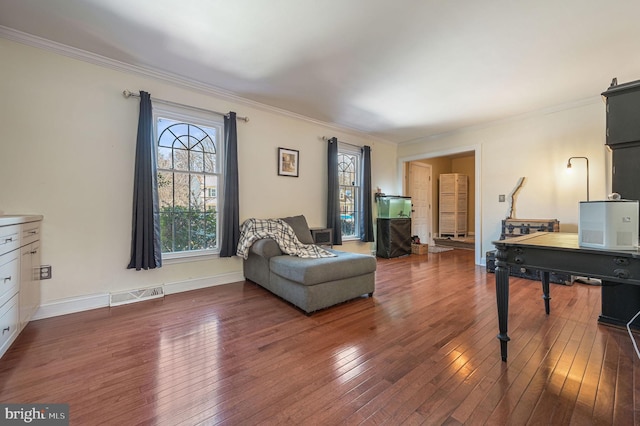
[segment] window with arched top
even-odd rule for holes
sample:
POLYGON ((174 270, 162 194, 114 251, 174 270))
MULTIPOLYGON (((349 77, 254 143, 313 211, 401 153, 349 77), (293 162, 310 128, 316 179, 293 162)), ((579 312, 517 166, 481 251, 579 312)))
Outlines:
POLYGON ((360 188, 360 162, 361 154, 359 150, 346 147, 339 147, 338 158, 338 179, 339 183, 340 215, 343 239, 358 238, 359 223, 358 204, 360 188))
POLYGON ((222 164, 221 152, 223 129, 223 123, 212 118, 208 120, 183 113, 178 114, 167 111, 161 111, 155 114, 156 133, 157 137, 158 187, 160 215, 161 240, 163 257, 182 257, 186 255, 215 253, 218 249, 218 221, 222 203, 221 194, 222 176, 220 168, 222 164))

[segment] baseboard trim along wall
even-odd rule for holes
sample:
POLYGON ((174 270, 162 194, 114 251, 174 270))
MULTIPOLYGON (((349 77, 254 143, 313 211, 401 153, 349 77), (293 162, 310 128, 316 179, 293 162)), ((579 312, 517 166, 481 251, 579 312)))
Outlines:
POLYGON ((57 300, 49 303, 43 304, 37 309, 31 320, 36 320, 90 310, 109 306, 109 293, 102 293, 100 294, 88 295, 77 297, 57 300))
POLYGON ((166 295, 209 287, 237 282, 241 282, 245 280, 244 276, 242 272, 234 272, 231 273, 183 281, 164 284, 165 295, 166 295))
MULTIPOLYGON (((58 300, 43 304, 38 308, 31 320, 42 319, 100 308, 109 307, 110 303, 110 293, 95 294, 58 300)), ((172 294, 237 282, 243 282, 245 279, 241 271, 232 273, 200 278, 177 282, 163 284, 165 295, 172 294)))

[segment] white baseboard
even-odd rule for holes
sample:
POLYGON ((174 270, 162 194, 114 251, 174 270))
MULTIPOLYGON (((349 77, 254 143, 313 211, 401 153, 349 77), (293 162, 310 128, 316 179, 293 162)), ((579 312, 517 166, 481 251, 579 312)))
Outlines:
POLYGON ((244 276, 242 272, 235 272, 226 274, 200 278, 177 282, 164 284, 165 295, 172 294, 209 287, 243 281, 245 280, 244 276))
POLYGON ((41 305, 36 311, 31 320, 36 320, 85 311, 109 306, 109 293, 104 293, 57 300, 41 305))
MULTIPOLYGON (((43 304, 39 307, 32 318, 32 320, 36 320, 90 310, 100 308, 109 307, 109 293, 96 294, 57 300, 43 304)), ((163 284, 165 295, 172 294, 209 287, 243 281, 246 280, 241 272, 232 273, 163 284)))

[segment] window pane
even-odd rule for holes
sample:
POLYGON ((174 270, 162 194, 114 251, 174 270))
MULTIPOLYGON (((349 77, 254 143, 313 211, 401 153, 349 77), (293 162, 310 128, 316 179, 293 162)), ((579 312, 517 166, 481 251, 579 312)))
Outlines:
POLYGON ((203 202, 204 181, 204 177, 200 175, 189 175, 190 201, 190 208, 193 210, 202 210, 203 202))
POLYGON ((158 168, 163 169, 168 169, 172 168, 172 155, 173 153, 171 148, 163 147, 158 147, 157 156, 158 168))
MULTIPOLYGON (((207 133, 203 129, 198 126, 190 125, 188 131, 189 131, 190 143, 189 147, 192 148, 201 143, 201 141, 207 137, 207 133)), ((199 148, 202 150, 202 147, 199 148)))
POLYGON ((159 203, 161 212, 166 208, 171 209, 173 205, 173 173, 167 172, 159 172, 157 179, 159 199, 159 203))
POLYGON ((169 127, 177 122, 173 120, 162 118, 158 118, 156 125, 157 125, 158 143, 159 146, 167 147, 172 148, 175 139, 175 135, 170 132, 165 130, 169 127))
POLYGON ((191 149, 189 155, 189 170, 193 172, 204 172, 204 155, 201 144, 198 144, 191 149))
POLYGON ((217 206, 217 197, 218 193, 217 184, 218 180, 217 176, 205 176, 205 204, 206 208, 211 208, 215 210, 217 206))
POLYGON ((211 153, 206 153, 204 157, 204 172, 207 173, 216 173, 217 171, 217 166, 216 155, 211 153))
POLYGON ((189 162, 188 164, 189 156, 189 151, 184 149, 173 149, 173 168, 176 170, 185 171, 189 171, 189 162))
POLYGON ((359 154, 340 152, 338 158, 338 170, 340 205, 340 213, 342 232, 343 237, 357 237, 359 226, 358 212, 357 212, 359 188, 358 175, 359 154))
POLYGON ((160 204, 160 216, 163 253, 207 249, 215 249, 217 240, 217 222, 219 177, 213 174, 217 172, 216 137, 221 133, 217 127, 202 126, 159 117, 156 122, 158 138, 158 184, 160 204))
POLYGON ((190 194, 189 175, 184 173, 173 173, 173 206, 181 206, 188 210, 190 202, 190 194))

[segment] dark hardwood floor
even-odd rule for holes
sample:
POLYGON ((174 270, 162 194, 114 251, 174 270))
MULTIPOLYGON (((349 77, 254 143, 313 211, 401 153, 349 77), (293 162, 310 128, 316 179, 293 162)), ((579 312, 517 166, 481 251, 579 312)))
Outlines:
POLYGON ((242 282, 168 296, 160 300, 107 308, 31 322, 0 362, 0 401, 18 403, 70 403, 71 425, 287 424, 304 425, 361 424, 534 425, 627 425, 640 424, 640 364, 626 330, 599 325, 600 288, 578 284, 571 286, 551 285, 551 316, 545 316, 540 282, 511 278, 509 361, 503 364, 500 359, 493 275, 473 263, 473 251, 456 250, 442 253, 396 259, 379 259, 375 294, 307 316, 251 282, 242 282))

